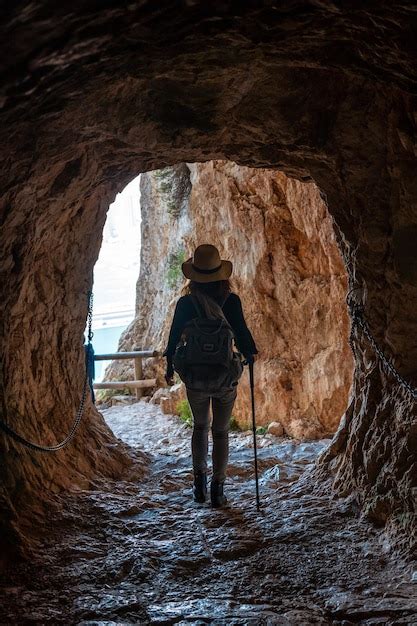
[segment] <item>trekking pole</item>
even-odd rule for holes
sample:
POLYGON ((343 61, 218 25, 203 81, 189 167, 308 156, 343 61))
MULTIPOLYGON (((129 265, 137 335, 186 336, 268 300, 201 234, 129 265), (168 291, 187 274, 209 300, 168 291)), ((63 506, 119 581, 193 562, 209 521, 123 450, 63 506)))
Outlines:
POLYGON ((257 510, 260 511, 259 485, 258 474, 257 451, 256 430, 255 412, 254 389, 254 362, 252 359, 249 363, 249 370, 250 382, 251 394, 252 416, 253 441, 254 447, 254 459, 255 471, 256 493, 256 502, 257 510))

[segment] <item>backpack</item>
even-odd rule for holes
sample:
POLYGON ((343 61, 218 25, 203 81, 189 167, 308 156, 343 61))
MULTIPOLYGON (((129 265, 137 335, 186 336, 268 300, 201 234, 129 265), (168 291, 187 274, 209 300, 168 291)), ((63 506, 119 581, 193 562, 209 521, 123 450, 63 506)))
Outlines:
POLYGON ((243 362, 242 355, 234 349, 234 333, 219 307, 222 317, 211 319, 204 315, 197 299, 192 295, 192 300, 199 315, 186 323, 182 332, 181 339, 173 356, 173 367, 188 389, 199 391, 214 392, 229 389, 236 386, 243 372, 243 362))

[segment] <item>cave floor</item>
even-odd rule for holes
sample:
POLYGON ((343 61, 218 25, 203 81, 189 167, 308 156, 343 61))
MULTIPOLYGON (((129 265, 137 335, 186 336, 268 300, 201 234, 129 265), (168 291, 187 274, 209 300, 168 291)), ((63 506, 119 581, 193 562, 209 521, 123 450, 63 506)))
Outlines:
POLYGON ((42 549, 33 564, 17 567, 2 583, 0 594, 0 624, 69 624, 100 625, 133 624, 286 624, 417 624, 417 580, 412 582, 412 566, 393 561, 380 531, 359 518, 353 503, 314 493, 313 482, 307 478, 314 459, 328 441, 298 443, 269 435, 258 436, 262 511, 255 508, 252 433, 232 433, 227 494, 230 500, 227 508, 218 510, 192 502, 189 445, 191 431, 174 417, 163 415, 158 406, 142 401, 131 406, 110 408, 103 413, 117 436, 147 453, 145 478, 140 481, 126 480, 97 482, 91 489, 71 494, 46 523, 42 549))

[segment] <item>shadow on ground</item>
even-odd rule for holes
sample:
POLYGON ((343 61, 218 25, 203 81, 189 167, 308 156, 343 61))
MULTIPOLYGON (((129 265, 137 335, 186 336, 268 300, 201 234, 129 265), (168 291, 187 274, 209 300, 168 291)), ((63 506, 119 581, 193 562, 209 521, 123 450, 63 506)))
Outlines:
POLYGON ((10 572, 0 591, 1 624, 81 624, 85 625, 154 624, 300 625, 305 624, 417 624, 417 581, 413 583, 411 567, 391 561, 381 532, 361 519, 352 503, 315 493, 314 482, 308 478, 313 461, 329 440, 300 443, 267 435, 258 437, 262 512, 255 511, 252 433, 232 433, 229 475, 227 483, 228 507, 220 511, 191 501, 190 431, 174 417, 163 415, 158 407, 142 401, 134 405, 104 411, 105 418, 118 437, 147 452, 147 472, 140 484, 131 480, 97 483, 95 489, 70 495, 57 519, 52 515, 45 529, 44 543, 35 563, 10 572))

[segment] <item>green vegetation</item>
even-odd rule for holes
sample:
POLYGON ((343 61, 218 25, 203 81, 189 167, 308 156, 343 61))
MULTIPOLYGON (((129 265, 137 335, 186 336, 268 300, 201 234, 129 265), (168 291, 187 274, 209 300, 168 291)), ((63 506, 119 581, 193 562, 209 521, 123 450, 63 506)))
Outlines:
POLYGON ((189 404, 188 400, 185 399, 178 402, 176 406, 177 411, 180 419, 187 427, 192 427, 192 415, 191 408, 189 404))
POLYGON ((172 176, 171 168, 170 167, 159 170, 154 171, 154 175, 159 193, 163 196, 168 196, 172 193, 174 185, 174 180, 172 176))
POLYGON ((256 428, 256 434, 261 435, 262 435, 266 434, 267 430, 267 427, 265 426, 260 426, 256 428))
POLYGON ((177 288, 181 282, 183 277, 181 268, 182 264, 186 259, 186 254, 185 250, 181 246, 176 252, 171 254, 168 260, 168 269, 166 278, 168 286, 172 289, 177 288))
POLYGON ((159 189, 161 193, 166 194, 170 193, 172 189, 172 184, 168 181, 163 181, 159 183, 159 189))
POLYGON ((155 178, 158 190, 161 196, 161 200, 165 205, 170 216, 174 218, 178 217, 180 210, 180 202, 178 198, 178 194, 176 188, 176 180, 173 169, 170 166, 153 172, 154 178, 155 178))
MULTIPOLYGON (((193 422, 192 413, 190 405, 187 399, 185 399, 178 402, 176 406, 176 410, 180 419, 186 426, 191 428, 193 422)), ((231 431, 240 431, 240 428, 236 420, 235 416, 231 415, 230 425, 231 431)))
POLYGON ((230 427, 232 431, 240 431, 241 429, 234 415, 232 415, 230 421, 230 427))
POLYGON ((177 203, 173 200, 168 200, 166 203, 167 209, 169 214, 173 217, 177 217, 179 214, 179 209, 177 203))
POLYGON ((156 170, 153 173, 154 177, 159 181, 163 181, 165 179, 170 176, 170 172, 171 168, 167 167, 162 169, 156 170))

